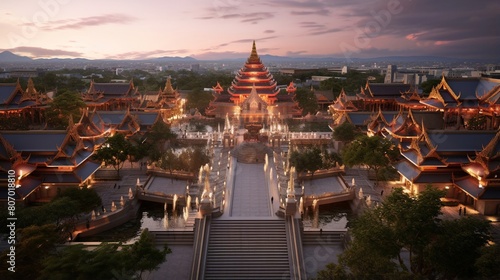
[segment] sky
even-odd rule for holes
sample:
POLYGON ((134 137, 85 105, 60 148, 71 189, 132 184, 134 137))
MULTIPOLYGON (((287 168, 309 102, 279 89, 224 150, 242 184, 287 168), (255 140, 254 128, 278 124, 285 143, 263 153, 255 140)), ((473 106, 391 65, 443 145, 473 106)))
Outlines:
POLYGON ((119 1, 109 0, 1 0, 0 10, 0 51, 10 50, 14 53, 35 58, 74 58, 79 57, 93 59, 143 59, 167 56, 189 56, 200 59, 240 58, 249 56, 253 40, 255 40, 259 54, 290 56, 363 58, 386 56, 442 56, 460 58, 500 59, 500 1, 443 0, 262 0, 245 1, 241 0, 123 0, 119 1))

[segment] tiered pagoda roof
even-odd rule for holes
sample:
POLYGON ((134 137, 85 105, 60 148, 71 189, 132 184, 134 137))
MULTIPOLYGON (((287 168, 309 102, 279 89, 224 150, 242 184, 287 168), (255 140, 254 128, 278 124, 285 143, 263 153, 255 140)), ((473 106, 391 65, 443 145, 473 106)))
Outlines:
POLYGON ((250 93, 254 86, 261 98, 269 104, 273 104, 276 99, 276 95, 281 91, 277 88, 277 84, 269 70, 265 67, 257 53, 255 41, 253 43, 252 51, 244 66, 238 72, 230 87, 227 90, 230 95, 232 100, 237 104, 241 103, 250 93))
POLYGON ((83 101, 87 103, 87 105, 95 104, 97 105, 106 103, 113 100, 128 99, 136 99, 137 89, 134 85, 132 80, 128 83, 97 83, 91 80, 88 90, 82 94, 83 101))
POLYGON ((451 108, 470 108, 477 109, 484 103, 492 104, 497 103, 500 96, 500 79, 484 78, 456 78, 450 79, 443 76, 440 83, 433 88, 428 98, 420 101, 421 103, 438 109, 451 108))
POLYGON ((353 111, 357 111, 358 109, 352 102, 345 92, 343 88, 340 94, 333 104, 329 106, 330 110, 333 112, 346 111, 350 112, 353 111))
POLYGON ((374 100, 395 99, 399 98, 403 94, 411 91, 411 85, 407 84, 395 84, 373 83, 369 83, 368 80, 364 88, 361 88, 361 93, 356 96, 364 100, 374 100))
POLYGON ((47 105, 51 101, 46 95, 41 93, 37 91, 31 78, 28 80, 28 84, 26 90, 23 90, 19 82, 19 80, 15 83, 8 83, 0 84, 0 112, 5 112, 14 111, 26 108, 38 107, 47 105))

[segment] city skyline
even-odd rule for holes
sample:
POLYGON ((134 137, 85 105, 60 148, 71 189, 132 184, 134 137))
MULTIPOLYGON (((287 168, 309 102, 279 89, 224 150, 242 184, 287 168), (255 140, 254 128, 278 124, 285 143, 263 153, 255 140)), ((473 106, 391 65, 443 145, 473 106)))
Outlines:
POLYGON ((167 1, 117 2, 59 0, 31 1, 3 3, 0 9, 0 34, 5 40, 0 41, 0 51, 8 51, 34 58, 45 58, 136 59, 144 59, 166 56, 189 56, 199 59, 241 58, 247 56, 252 41, 256 40, 259 53, 286 56, 364 58, 382 56, 442 56, 464 58, 480 58, 499 59, 500 35, 491 27, 500 25, 500 19, 496 16, 500 10, 500 3, 492 2, 478 4, 470 1, 442 1, 438 2, 402 0, 366 1, 359 0, 321 1, 284 1, 278 0, 245 2, 241 0, 222 0, 178 2, 167 1))

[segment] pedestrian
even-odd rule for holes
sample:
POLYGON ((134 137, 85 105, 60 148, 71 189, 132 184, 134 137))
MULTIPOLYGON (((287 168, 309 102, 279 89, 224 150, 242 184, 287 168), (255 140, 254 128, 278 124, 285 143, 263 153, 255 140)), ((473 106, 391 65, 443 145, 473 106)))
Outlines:
POLYGON ((383 196, 384 190, 381 190, 381 191, 380 195, 383 196))
POLYGON ((116 189, 116 185, 117 187, 116 183, 115 183, 113 188, 116 189))
POLYGON ((120 187, 122 186, 118 185, 118 189, 120 189, 120 187))
POLYGON ((466 216, 466 208, 464 205, 463 212, 464 216, 466 216))
POLYGON ((459 210, 459 216, 461 216, 462 212, 462 207, 460 207, 459 210))
POLYGON ((86 228, 89 229, 90 227, 90 222, 87 218, 86 224, 86 228))
POLYGON ((103 205, 101 205, 101 209, 104 214, 105 210, 105 209, 103 205))
POLYGON ((322 232, 323 232, 322 228, 320 228, 320 236, 322 236, 322 232))
POLYGON ((272 205, 273 204, 274 198, 272 195, 271 200, 272 205))

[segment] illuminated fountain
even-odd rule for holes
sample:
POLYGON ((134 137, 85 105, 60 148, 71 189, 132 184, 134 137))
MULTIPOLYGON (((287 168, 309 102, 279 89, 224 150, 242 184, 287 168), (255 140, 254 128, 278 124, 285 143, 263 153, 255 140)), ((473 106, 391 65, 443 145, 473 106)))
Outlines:
POLYGON ((112 200, 111 211, 112 212, 116 211, 116 207, 117 209, 115 202, 113 201, 112 200))
POLYGON ((174 194, 173 199, 173 210, 171 211, 175 212, 176 208, 176 206, 178 198, 177 194, 174 194))

